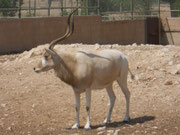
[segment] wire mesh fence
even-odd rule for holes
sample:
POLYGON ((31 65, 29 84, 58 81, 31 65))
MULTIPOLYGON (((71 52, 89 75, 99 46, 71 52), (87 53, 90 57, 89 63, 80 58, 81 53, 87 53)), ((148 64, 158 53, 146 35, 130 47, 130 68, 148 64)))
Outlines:
POLYGON ((69 14, 74 8, 79 7, 80 7, 79 11, 78 11, 77 15, 102 15, 104 20, 109 20, 132 19, 136 19, 150 17, 159 16, 164 17, 162 16, 173 17, 179 17, 180 15, 180 0, 0 0, 0 17, 3 18, 8 18, 12 17, 14 18, 37 17, 60 16, 65 16, 69 14))

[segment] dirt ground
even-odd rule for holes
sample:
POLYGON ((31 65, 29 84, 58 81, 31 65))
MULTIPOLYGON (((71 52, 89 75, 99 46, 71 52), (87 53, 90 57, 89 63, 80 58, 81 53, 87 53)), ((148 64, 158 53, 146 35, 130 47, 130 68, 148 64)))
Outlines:
POLYGON ((70 130, 71 126, 74 124, 76 116, 75 109, 74 94, 71 87, 67 85, 54 76, 53 71, 37 74, 33 71, 33 67, 37 64, 41 57, 43 50, 48 45, 43 45, 21 54, 7 55, 0 56, 0 135, 73 135, 89 135, 93 134, 124 135, 154 135, 180 135, 180 47, 171 45, 167 46, 153 45, 137 45, 135 44, 126 46, 112 45, 90 45, 75 44, 67 46, 63 45, 55 48, 60 49, 64 49, 64 51, 78 49, 90 49, 100 50, 105 48, 109 48, 121 50, 127 57, 129 61, 130 68, 135 75, 135 80, 128 79, 128 84, 131 94, 130 112, 131 120, 129 123, 123 123, 122 121, 125 115, 125 98, 116 82, 113 85, 116 96, 116 100, 110 124, 104 125, 102 124, 107 115, 109 102, 107 94, 105 90, 96 90, 92 92, 91 119, 92 129, 87 131, 82 128, 86 122, 85 99, 85 95, 81 94, 81 103, 80 118, 81 128, 77 130, 70 130))

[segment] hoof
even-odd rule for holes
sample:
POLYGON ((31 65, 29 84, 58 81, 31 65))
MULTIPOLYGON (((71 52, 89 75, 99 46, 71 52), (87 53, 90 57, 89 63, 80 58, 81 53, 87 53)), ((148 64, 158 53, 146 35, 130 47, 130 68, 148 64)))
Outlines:
POLYGON ((124 119, 123 122, 124 123, 129 123, 130 122, 130 118, 126 118, 128 119, 124 119))
POLYGON ((79 124, 76 124, 72 126, 72 129, 79 129, 79 124))
POLYGON ((90 130, 91 128, 90 124, 86 124, 84 128, 86 130, 90 130))
POLYGON ((104 124, 108 124, 112 121, 105 119, 103 123, 104 124))

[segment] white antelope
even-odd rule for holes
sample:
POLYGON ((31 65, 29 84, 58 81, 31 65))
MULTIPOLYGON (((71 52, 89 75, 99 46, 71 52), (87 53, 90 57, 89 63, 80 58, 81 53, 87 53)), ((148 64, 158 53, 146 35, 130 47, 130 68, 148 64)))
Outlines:
POLYGON ((91 89, 101 89, 106 88, 110 100, 110 104, 109 111, 107 117, 103 123, 109 123, 110 121, 112 111, 115 101, 116 97, 113 91, 112 85, 114 81, 117 81, 121 89, 125 96, 126 100, 126 114, 124 120, 126 122, 130 121, 129 112, 129 107, 130 93, 127 86, 127 76, 129 71, 132 78, 133 76, 128 67, 128 62, 126 56, 121 52, 117 50, 111 50, 113 49, 99 51, 95 50, 93 52, 87 51, 65 52, 61 50, 56 51, 53 49, 56 43, 63 40, 72 34, 74 30, 74 20, 73 15, 77 9, 68 16, 68 20, 67 22, 68 26, 65 35, 55 40, 50 43, 49 49, 45 49, 45 51, 41 61, 38 65, 34 70, 37 73, 50 70, 50 69, 54 69, 56 76, 58 77, 68 85, 72 86, 75 95, 76 107, 76 123, 71 128, 75 129, 79 128, 80 124, 79 120, 80 98, 80 94, 85 91, 86 97, 86 104, 87 118, 87 122, 84 129, 90 129, 90 115, 91 93, 91 89))

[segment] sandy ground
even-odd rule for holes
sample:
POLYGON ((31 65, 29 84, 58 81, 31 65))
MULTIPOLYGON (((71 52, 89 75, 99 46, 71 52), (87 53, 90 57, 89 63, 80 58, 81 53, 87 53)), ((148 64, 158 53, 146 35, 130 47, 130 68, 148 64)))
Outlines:
POLYGON ((81 94, 81 106, 80 115, 81 129, 77 130, 70 130, 71 126, 74 124, 76 116, 75 113, 75 103, 72 88, 56 78, 53 71, 49 71, 45 73, 38 74, 34 73, 33 68, 37 64, 41 57, 43 50, 48 45, 41 46, 25 52, 21 54, 7 55, 0 56, 0 135, 72 135, 88 135, 92 134, 125 135, 150 135, 154 134, 159 135, 180 135, 180 47, 176 46, 136 45, 136 44, 127 46, 111 45, 87 45, 75 44, 73 45, 57 47, 57 49, 72 50, 81 48, 84 49, 91 49, 100 50, 105 48, 109 48, 121 50, 128 57, 130 68, 135 75, 135 80, 128 79, 128 86, 131 92, 130 114, 131 118, 130 123, 126 124, 122 122, 125 114, 125 98, 116 82, 113 85, 116 96, 117 97, 112 115, 111 123, 107 125, 102 124, 107 115, 109 102, 107 94, 105 90, 92 91, 92 96, 91 119, 92 129, 87 131, 82 128, 86 122, 85 99, 85 95, 81 94))

